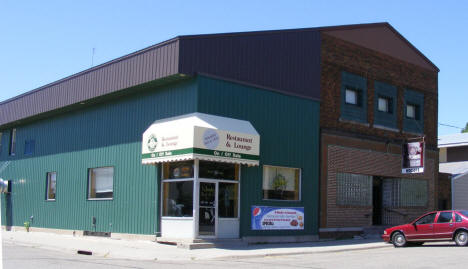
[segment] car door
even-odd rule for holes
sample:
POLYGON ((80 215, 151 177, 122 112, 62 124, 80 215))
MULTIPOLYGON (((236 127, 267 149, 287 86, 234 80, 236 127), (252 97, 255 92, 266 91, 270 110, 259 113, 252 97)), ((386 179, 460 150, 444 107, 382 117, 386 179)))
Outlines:
POLYGON ((449 241, 452 237, 452 234, 455 228, 454 223, 453 216, 452 212, 440 212, 438 215, 437 219, 433 226, 433 239, 438 240, 443 240, 448 239, 449 241))
POLYGON ((407 239, 411 241, 416 240, 423 240, 432 239, 433 233, 433 228, 434 222, 437 212, 433 212, 425 215, 420 218, 414 222, 413 223, 414 230, 411 230, 411 232, 406 234, 407 239))

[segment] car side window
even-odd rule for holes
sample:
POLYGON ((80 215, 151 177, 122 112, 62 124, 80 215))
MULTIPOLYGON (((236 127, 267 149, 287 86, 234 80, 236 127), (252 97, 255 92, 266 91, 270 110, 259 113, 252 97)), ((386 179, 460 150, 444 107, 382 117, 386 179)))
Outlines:
POLYGON ((462 222, 462 217, 458 214, 455 213, 455 221, 458 222, 462 222))
POLYGON ((441 212, 439 215, 437 222, 438 223, 448 223, 452 222, 453 218, 452 220, 452 212, 441 212))
POLYGON ((436 215, 436 213, 432 213, 430 214, 429 214, 420 218, 420 219, 415 222, 416 225, 426 224, 430 224, 433 223, 436 215))

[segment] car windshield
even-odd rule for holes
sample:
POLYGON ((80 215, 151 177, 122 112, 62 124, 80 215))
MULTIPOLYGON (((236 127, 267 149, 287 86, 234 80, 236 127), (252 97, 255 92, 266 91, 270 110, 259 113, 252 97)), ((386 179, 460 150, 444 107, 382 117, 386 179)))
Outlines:
POLYGON ((459 211, 460 213, 466 217, 468 217, 468 210, 463 210, 459 211))

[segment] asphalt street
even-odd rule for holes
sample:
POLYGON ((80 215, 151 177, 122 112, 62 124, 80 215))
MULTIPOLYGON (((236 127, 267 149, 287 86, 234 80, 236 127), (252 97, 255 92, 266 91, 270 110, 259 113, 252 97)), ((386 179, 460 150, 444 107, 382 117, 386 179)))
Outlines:
POLYGON ((428 244, 420 247, 396 248, 382 248, 363 250, 344 251, 329 253, 271 256, 256 258, 245 258, 210 260, 176 261, 140 261, 90 256, 58 252, 50 250, 3 243, 3 265, 5 269, 22 268, 26 269, 31 268, 77 268, 81 269, 94 268, 199 268, 205 269, 234 267, 241 268, 327 268, 417 268, 464 268, 464 263, 468 247, 458 247, 451 243, 437 244, 428 244))

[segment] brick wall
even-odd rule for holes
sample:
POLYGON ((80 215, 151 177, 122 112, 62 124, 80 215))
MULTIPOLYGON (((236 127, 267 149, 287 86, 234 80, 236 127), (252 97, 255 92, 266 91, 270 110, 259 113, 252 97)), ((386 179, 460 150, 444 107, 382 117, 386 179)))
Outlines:
POLYGON ((426 136, 427 148, 437 150, 437 136, 438 90, 437 73, 366 48, 326 35, 322 33, 321 64, 321 120, 320 124, 323 129, 338 130, 358 134, 395 140, 399 140, 415 136, 414 134, 402 132, 403 104, 404 89, 408 88, 424 94, 424 132, 426 136), (367 78, 367 90, 368 124, 357 124, 344 121, 340 121, 340 99, 341 71, 346 71, 367 78), (398 130, 394 131, 374 127, 374 84, 376 80, 396 86, 398 91, 397 110, 397 121, 398 130))
POLYGON ((384 177, 407 178, 415 178, 427 180, 428 184, 428 201, 426 207, 417 207, 399 208, 398 212, 406 214, 406 216, 394 213, 394 217, 399 218, 399 222, 407 222, 427 211, 433 210, 435 206, 434 202, 435 180, 437 173, 436 166, 437 152, 427 152, 425 170, 424 174, 410 175, 401 175, 401 149, 400 145, 394 144, 385 145, 385 143, 346 137, 323 133, 321 134, 322 144, 321 148, 322 154, 322 159, 327 161, 322 162, 321 193, 327 195, 322 195, 321 220, 321 228, 358 227, 372 226, 372 207, 364 207, 342 206, 336 204, 336 173, 350 173, 384 177))
POLYGON ((372 225, 372 207, 345 207, 336 205, 336 173, 343 172, 387 177, 406 178, 420 178, 428 181, 428 200, 427 207, 419 207, 402 209, 407 216, 401 217, 400 221, 407 221, 429 210, 433 210, 437 205, 438 152, 437 148, 438 78, 438 73, 394 58, 385 54, 380 53, 322 33, 321 62, 321 106, 320 115, 321 137, 321 174, 320 178, 321 198, 321 228, 360 227, 372 225), (421 175, 403 176, 401 172, 401 144, 404 139, 416 137, 417 134, 403 132, 403 116, 404 92, 405 88, 413 90, 424 94, 424 134, 426 138, 426 158, 425 173, 421 175), (340 107, 341 73, 344 71, 358 75, 367 79, 367 113, 368 123, 364 124, 347 121, 340 119, 340 107), (397 90, 397 129, 374 127, 374 81, 379 81, 395 86, 397 90))

